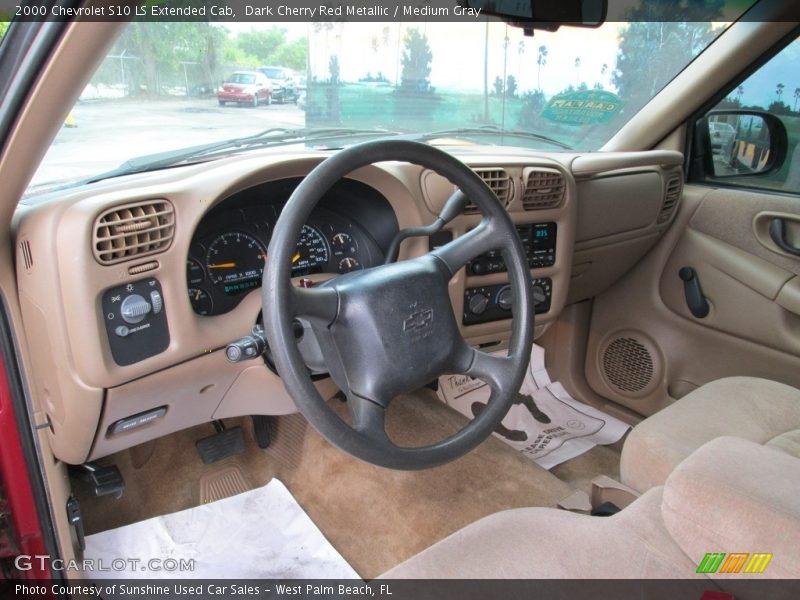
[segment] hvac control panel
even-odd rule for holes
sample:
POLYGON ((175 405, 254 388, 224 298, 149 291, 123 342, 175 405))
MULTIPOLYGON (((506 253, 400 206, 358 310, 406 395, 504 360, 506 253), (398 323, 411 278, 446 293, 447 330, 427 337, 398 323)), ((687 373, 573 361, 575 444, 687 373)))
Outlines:
MULTIPOLYGON (((556 255, 557 224, 553 222, 521 225, 516 227, 519 236, 526 253, 529 268, 541 268, 555 265, 556 255)), ((507 272, 506 266, 500 251, 491 251, 477 257, 468 263, 467 270, 470 275, 484 275, 494 273, 507 272)))
MULTIPOLYGON (((464 302, 463 325, 470 325, 507 319, 512 318, 513 296, 511 287, 508 283, 467 289, 464 295, 464 302)), ((535 313, 539 314, 548 312, 551 306, 552 290, 552 280, 548 278, 532 279, 535 313)))
POLYGON ((113 359, 120 366, 130 365, 163 352, 168 347, 170 339, 160 282, 153 277, 108 289, 103 293, 102 300, 103 321, 104 321, 113 359))

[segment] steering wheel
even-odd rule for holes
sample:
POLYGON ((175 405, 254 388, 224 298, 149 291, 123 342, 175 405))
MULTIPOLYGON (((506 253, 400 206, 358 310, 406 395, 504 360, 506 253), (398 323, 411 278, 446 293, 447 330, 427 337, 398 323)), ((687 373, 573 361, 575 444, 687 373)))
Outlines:
POLYGON ((526 256, 511 219, 490 189, 469 167, 439 149, 419 142, 389 139, 349 146, 319 164, 297 187, 278 218, 270 241, 262 291, 264 325, 275 365, 297 407, 315 429, 333 445, 359 459, 382 467, 411 470, 437 466, 462 456, 486 439, 503 419, 521 385, 530 358, 534 319, 532 289, 526 256), (478 206, 484 216, 478 226, 453 241, 417 258, 344 274, 312 288, 294 287, 291 282, 291 258, 302 228, 316 204, 335 183, 354 170, 382 161, 402 161, 426 167, 447 178, 478 206), (385 433, 385 413, 392 399, 402 393, 414 391, 444 374, 463 374, 483 380, 492 388, 487 408, 459 432, 435 444, 414 448, 398 447, 385 433), (473 348, 460 335, 448 293, 448 282, 471 258, 493 249, 500 249, 508 269, 514 299, 513 328, 507 356, 494 356, 473 348), (331 376, 346 396, 352 425, 344 421, 327 405, 314 386, 295 339, 293 320, 297 317, 310 322, 331 376))

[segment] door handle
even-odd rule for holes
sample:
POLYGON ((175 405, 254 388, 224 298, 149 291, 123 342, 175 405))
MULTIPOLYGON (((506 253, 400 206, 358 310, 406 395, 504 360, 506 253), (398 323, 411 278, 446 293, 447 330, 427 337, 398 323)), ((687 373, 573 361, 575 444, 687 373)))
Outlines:
POLYGON ((773 242, 783 251, 796 256, 800 256, 800 248, 789 244, 786 240, 786 225, 784 219, 776 217, 770 221, 769 228, 769 234, 773 242))
POLYGON ((703 293, 701 285, 695 269, 687 266, 680 269, 679 274, 680 279, 684 282, 684 290, 686 303, 692 315, 698 319, 705 318, 710 313, 710 306, 706 298, 703 293))

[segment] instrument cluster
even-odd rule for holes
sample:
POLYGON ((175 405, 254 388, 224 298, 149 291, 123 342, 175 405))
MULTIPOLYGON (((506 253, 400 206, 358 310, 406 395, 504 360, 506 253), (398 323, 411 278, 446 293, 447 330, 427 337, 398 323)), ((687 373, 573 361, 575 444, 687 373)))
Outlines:
MULTIPOLYGON (((243 203, 239 201, 229 204, 225 202, 206 217, 193 238, 186 264, 188 299, 195 313, 206 316, 223 314, 235 308, 249 291, 261 287, 263 272, 269 258, 267 248, 283 202, 243 203)), ((318 206, 303 227, 292 256, 291 276, 296 277, 320 273, 342 274, 370 267, 382 262, 384 254, 372 236, 356 220, 318 206)))

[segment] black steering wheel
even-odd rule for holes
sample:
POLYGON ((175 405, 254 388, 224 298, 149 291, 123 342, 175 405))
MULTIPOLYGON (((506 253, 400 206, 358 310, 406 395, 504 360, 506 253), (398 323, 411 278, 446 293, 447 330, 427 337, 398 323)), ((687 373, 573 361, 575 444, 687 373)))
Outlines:
POLYGON ((336 447, 370 464, 397 469, 421 469, 435 466, 462 456, 489 436, 504 417, 521 385, 530 358, 534 320, 534 304, 526 256, 512 221, 489 187, 467 166, 444 152, 424 143, 391 139, 364 143, 343 149, 317 166, 298 186, 284 208, 273 230, 263 282, 263 314, 267 338, 278 372, 298 408, 317 431, 336 447), (311 288, 292 286, 290 263, 302 228, 316 204, 337 181, 358 168, 384 161, 403 161, 429 168, 451 181, 478 206, 484 216, 478 226, 461 237, 418 258, 348 273, 311 288), (397 447, 385 433, 385 412, 392 399, 402 393, 414 391, 444 374, 465 374, 485 381, 492 389, 487 408, 459 432, 433 445, 415 448, 397 447), (471 258, 493 249, 500 249, 508 269, 514 299, 513 328, 507 357, 494 356, 472 348, 460 335, 448 293, 448 282, 471 258), (301 318, 311 323, 330 374, 346 396, 352 424, 346 423, 327 405, 314 386, 295 339, 293 319, 301 318))

